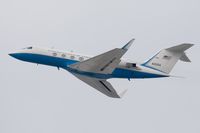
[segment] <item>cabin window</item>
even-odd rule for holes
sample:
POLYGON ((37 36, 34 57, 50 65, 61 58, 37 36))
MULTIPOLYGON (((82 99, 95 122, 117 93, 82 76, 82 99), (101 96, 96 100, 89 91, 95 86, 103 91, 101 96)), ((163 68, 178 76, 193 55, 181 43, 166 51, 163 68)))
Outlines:
POLYGON ((60 55, 65 58, 67 56, 64 54, 60 55))
POLYGON ((57 53, 53 53, 53 56, 57 56, 57 53))
POLYGON ((75 59, 75 56, 71 55, 73 56, 70 56, 71 59, 75 59))
POLYGON ((85 59, 83 57, 79 57, 79 60, 82 61, 85 59))

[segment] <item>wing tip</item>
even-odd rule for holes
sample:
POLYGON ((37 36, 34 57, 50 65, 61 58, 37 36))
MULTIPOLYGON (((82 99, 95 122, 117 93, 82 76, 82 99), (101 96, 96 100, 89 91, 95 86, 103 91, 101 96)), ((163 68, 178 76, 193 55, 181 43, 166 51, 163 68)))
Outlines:
POLYGON ((122 49, 127 50, 129 49, 135 39, 134 38, 130 40, 127 44, 122 47, 122 49))
POLYGON ((120 93, 119 96, 121 98, 124 96, 128 89, 126 89, 120 93))

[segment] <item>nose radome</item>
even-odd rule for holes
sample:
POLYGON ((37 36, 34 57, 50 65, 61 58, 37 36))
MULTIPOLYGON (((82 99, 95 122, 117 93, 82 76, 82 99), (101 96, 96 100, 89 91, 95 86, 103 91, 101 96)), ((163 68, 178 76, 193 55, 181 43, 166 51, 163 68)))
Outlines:
POLYGON ((19 59, 19 54, 17 53, 9 53, 8 55, 14 58, 19 59))
POLYGON ((15 57, 15 53, 9 53, 8 55, 12 57, 15 57))

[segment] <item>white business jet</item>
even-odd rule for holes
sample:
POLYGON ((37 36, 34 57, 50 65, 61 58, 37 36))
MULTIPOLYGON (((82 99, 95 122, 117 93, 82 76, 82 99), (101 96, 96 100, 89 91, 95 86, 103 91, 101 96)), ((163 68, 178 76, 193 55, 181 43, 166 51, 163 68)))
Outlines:
POLYGON ((126 90, 119 92, 113 88, 113 87, 107 80, 111 78, 124 78, 129 80, 133 78, 151 78, 170 77, 169 73, 177 62, 179 60, 186 62, 191 62, 185 53, 185 49, 186 50, 194 45, 186 43, 172 47, 168 48, 162 50, 146 62, 141 64, 130 62, 125 61, 120 59, 128 50, 132 43, 133 43, 134 39, 131 39, 126 45, 121 48, 116 48, 107 52, 93 57, 83 56, 85 55, 76 54, 72 52, 63 52, 52 49, 47 49, 35 47, 28 47, 14 53, 10 53, 9 55, 17 59, 24 61, 33 63, 46 65, 64 69, 68 71, 81 80, 87 84, 101 92, 106 95, 113 98, 120 98, 125 94, 126 90))

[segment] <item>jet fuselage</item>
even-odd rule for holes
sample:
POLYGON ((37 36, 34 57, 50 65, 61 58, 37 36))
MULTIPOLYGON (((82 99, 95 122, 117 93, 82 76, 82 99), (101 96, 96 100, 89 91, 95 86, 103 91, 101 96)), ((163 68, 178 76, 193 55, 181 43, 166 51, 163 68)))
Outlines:
POLYGON ((119 64, 111 74, 103 74, 90 72, 82 71, 75 70, 69 67, 68 66, 78 62, 82 62, 86 60, 91 58, 91 57, 78 54, 71 52, 64 52, 52 49, 39 48, 35 47, 28 47, 16 52, 9 54, 11 56, 17 59, 24 61, 33 63, 40 64, 57 67, 58 68, 62 68, 70 72, 79 74, 91 77, 100 79, 119 78, 124 78, 128 79, 135 78, 153 78, 164 77, 168 77, 169 75, 164 73, 147 67, 142 64, 138 64, 130 62, 126 62, 125 60, 121 60, 119 64))

